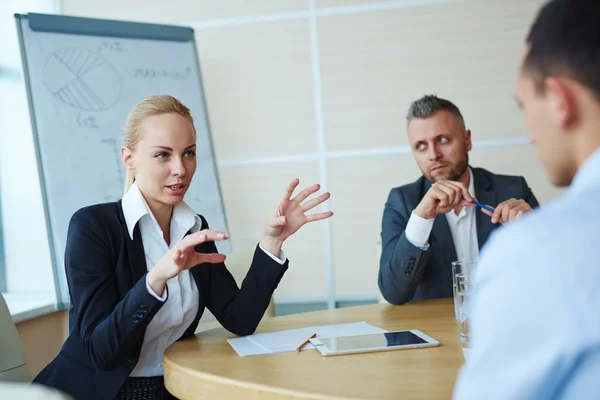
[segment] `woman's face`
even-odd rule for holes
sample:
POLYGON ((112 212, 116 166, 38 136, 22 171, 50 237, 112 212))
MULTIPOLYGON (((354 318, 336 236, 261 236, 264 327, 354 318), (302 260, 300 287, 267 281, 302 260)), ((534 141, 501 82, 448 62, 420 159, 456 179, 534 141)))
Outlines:
POLYGON ((192 123, 186 118, 174 113, 146 117, 142 123, 141 134, 141 139, 133 153, 127 148, 123 148, 123 159, 126 166, 135 171, 135 177, 137 184, 150 207, 176 204, 182 201, 191 181, 196 169, 196 138, 192 123))

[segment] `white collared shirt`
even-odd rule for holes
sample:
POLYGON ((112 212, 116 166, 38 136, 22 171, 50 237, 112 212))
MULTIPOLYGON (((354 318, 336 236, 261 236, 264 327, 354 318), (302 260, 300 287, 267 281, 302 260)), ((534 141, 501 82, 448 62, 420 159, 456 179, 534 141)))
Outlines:
MULTIPOLYGON (((198 288, 190 272, 186 270, 181 272, 178 276, 167 281, 167 288, 160 297, 147 285, 148 292, 160 301, 166 302, 156 314, 146 329, 139 359, 130 376, 135 377, 163 376, 163 355, 168 346, 178 340, 189 327, 197 315, 199 306, 198 288)), ((186 203, 182 202, 174 206, 171 221, 171 240, 168 246, 164 239, 163 233, 135 182, 122 199, 123 211, 129 235, 133 240, 133 234, 136 224, 139 224, 145 255, 147 271, 150 271, 158 261, 186 235, 188 231, 197 232, 202 228, 202 222, 200 218, 186 203)), ((282 265, 286 259, 283 250, 281 254, 281 260, 260 247, 264 252, 282 265)))
POLYGON ((455 387, 454 398, 458 400, 484 399, 489 400, 520 399, 595 399, 600 397, 600 267, 598 259, 598 247, 600 235, 600 209, 597 202, 600 197, 600 148, 579 169, 569 189, 560 197, 540 209, 532 211, 510 225, 494 231, 482 252, 469 305, 470 350, 468 360, 461 370, 455 387))
MULTIPOLYGON (((454 244, 458 261, 477 261, 479 257, 479 250, 476 223, 476 212, 475 207, 463 207, 458 215, 452 210, 445 214, 447 220, 454 244)), ((434 218, 430 219, 424 219, 417 215, 413 211, 409 219, 405 232, 408 241, 415 246, 424 250, 429 248, 429 239, 434 223, 434 218)), ((468 189, 471 196, 475 197, 475 191, 473 174, 471 168, 468 168, 470 176, 470 181, 468 189)))

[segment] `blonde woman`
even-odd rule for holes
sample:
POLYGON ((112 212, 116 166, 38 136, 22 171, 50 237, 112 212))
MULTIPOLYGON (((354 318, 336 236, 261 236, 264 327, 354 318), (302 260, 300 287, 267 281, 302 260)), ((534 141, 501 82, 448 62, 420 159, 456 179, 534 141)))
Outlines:
POLYGON ((69 316, 70 333, 59 355, 36 377, 35 382, 60 389, 77 399, 173 399, 164 387, 162 357, 166 348, 175 341, 193 335, 205 308, 209 309, 226 329, 238 335, 251 334, 264 314, 273 292, 289 265, 282 248, 283 242, 306 223, 330 218, 332 212, 304 215, 329 198, 329 193, 304 201, 319 190, 319 185, 314 185, 291 197, 299 182, 296 178, 290 183, 265 228, 248 273, 240 289, 224 264, 226 256, 218 253, 214 242, 227 239, 229 234, 210 229, 206 220, 188 207, 183 200, 196 169, 196 135, 190 110, 174 98, 163 94, 145 98, 132 109, 125 124, 122 158, 132 183, 121 201, 89 206, 76 212, 70 222, 66 247, 65 264, 72 305, 69 316))

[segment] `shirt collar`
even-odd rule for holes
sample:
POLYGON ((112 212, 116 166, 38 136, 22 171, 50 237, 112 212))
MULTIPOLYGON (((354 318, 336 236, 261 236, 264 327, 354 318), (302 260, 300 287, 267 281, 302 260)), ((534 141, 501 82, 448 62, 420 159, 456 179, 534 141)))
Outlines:
MULTIPOLYGON (((123 211, 129 235, 132 240, 136 224, 145 216, 148 215, 156 222, 156 220, 149 208, 135 181, 123 197, 122 202, 123 211)), ((175 205, 172 217, 172 223, 174 222, 187 232, 195 226, 201 227, 202 222, 200 218, 184 201, 175 205)))
POLYGON ((600 148, 593 153, 588 158, 579 169, 572 182, 570 189, 572 191, 577 191, 582 190, 594 185, 598 185, 600 174, 600 148))
MULTIPOLYGON (((455 220, 459 219, 463 217, 468 213, 472 212, 471 207, 463 207, 459 213, 460 214, 456 215, 454 210, 450 210, 450 211, 445 214, 454 220, 455 220)), ((470 167, 467 167, 470 175, 470 181, 469 185, 468 190, 471 195, 471 196, 475 197, 475 190, 473 173, 470 167)))
POLYGON ((172 218, 172 223, 174 222, 176 224, 184 231, 183 235, 193 228, 200 230, 202 223, 201 218, 183 201, 174 206, 172 218))

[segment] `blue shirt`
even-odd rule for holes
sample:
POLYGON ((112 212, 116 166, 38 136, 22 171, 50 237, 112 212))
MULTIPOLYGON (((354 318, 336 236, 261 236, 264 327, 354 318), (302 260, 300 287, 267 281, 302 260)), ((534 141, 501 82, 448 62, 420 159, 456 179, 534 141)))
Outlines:
POLYGON ((600 149, 582 165, 565 194, 545 207, 528 214, 518 221, 496 231, 482 250, 470 306, 471 323, 469 360, 460 371, 454 394, 454 399, 600 399, 600 149))

